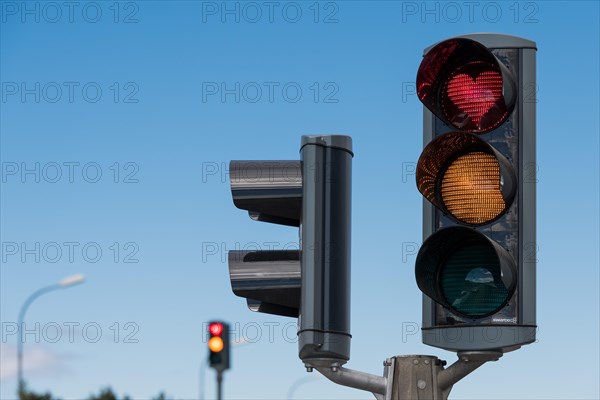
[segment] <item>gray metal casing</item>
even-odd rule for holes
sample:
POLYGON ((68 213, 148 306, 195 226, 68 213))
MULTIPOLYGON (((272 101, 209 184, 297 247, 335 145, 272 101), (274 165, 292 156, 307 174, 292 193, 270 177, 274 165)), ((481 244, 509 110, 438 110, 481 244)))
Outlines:
MULTIPOLYGON (((457 36, 474 40, 489 48, 496 55, 497 50, 514 49, 518 52, 518 71, 513 71, 517 80, 518 98, 512 116, 519 118, 515 123, 518 128, 518 164, 515 168, 518 175, 518 183, 516 203, 518 218, 518 249, 517 253, 518 277, 518 286, 514 295, 516 307, 516 323, 502 323, 450 325, 440 325, 437 320, 442 306, 423 294, 422 342, 425 344, 453 351, 499 350, 505 352, 515 350, 536 340, 536 180, 536 64, 536 43, 526 39, 508 35, 485 33, 457 36)), ((424 198, 423 203, 423 237, 424 241, 436 231, 441 212, 424 198)), ((445 123, 423 106, 423 143, 424 147, 436 137, 436 130, 445 123)), ((425 55, 434 45, 424 50, 425 55)), ((448 128, 446 132, 456 130, 448 128)))
POLYGON ((350 137, 339 135, 327 135, 325 136, 303 136, 301 151, 303 187, 301 229, 301 301, 298 325, 299 347, 299 356, 307 367, 324 367, 343 364, 350 359, 350 277, 351 199, 351 180, 352 142, 350 137))
MULTIPOLYGON (((296 227, 300 226, 302 199, 301 163, 297 160, 263 160, 245 161, 230 161, 230 182, 233 201, 236 207, 247 211, 252 220, 296 227)), ((299 250, 230 250, 228 254, 230 280, 233 293, 246 299, 249 309, 253 311, 298 318, 300 298, 300 269, 299 250)))

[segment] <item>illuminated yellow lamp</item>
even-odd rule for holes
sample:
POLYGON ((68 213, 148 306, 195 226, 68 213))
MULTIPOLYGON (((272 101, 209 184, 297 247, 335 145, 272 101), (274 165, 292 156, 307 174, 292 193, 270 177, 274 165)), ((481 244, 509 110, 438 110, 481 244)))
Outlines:
POLYGON ((223 350, 224 346, 223 339, 220 337, 213 337, 209 339, 208 344, 210 351, 215 352, 219 352, 223 350))
POLYGON ((501 173, 498 161, 494 155, 485 152, 475 151, 461 156, 452 162, 444 174, 441 184, 441 192, 442 200, 447 210, 458 220, 471 224, 481 224, 493 220, 503 213, 507 206, 501 191, 501 173))

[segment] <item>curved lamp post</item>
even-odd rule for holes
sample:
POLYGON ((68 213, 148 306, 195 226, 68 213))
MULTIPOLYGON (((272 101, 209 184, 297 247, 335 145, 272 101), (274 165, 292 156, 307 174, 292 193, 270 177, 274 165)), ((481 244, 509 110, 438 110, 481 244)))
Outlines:
POLYGON ((23 361, 23 323, 25 314, 32 302, 42 295, 55 290, 64 289, 83 282, 85 278, 82 274, 78 274, 67 277, 56 283, 39 289, 31 294, 26 300, 22 306, 19 313, 18 319, 19 339, 17 345, 18 381, 18 393, 20 398, 21 394, 24 389, 24 384, 22 367, 23 361))
POLYGON ((290 386, 288 390, 286 399, 288 400, 292 400, 295 393, 298 388, 303 385, 312 381, 319 379, 320 378, 316 375, 309 375, 298 379, 291 385, 290 386))

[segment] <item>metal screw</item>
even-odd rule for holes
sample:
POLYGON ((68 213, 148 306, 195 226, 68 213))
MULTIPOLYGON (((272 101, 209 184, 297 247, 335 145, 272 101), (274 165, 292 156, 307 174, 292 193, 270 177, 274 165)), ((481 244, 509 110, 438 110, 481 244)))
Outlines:
POLYGON ((417 387, 422 390, 426 388, 427 385, 425 380, 423 380, 419 379, 417 382, 417 387))
POLYGON ((430 361, 429 363, 429 360, 426 359, 424 362, 426 365, 429 365, 430 361))
POLYGON ((311 372, 313 372, 313 367, 306 367, 306 371, 310 373, 311 372))
POLYGON ((414 359, 413 362, 414 366, 415 365, 419 364, 419 360, 418 359, 414 359))
POLYGON ((336 366, 332 366, 331 368, 332 372, 336 372, 338 371, 338 367, 336 366))

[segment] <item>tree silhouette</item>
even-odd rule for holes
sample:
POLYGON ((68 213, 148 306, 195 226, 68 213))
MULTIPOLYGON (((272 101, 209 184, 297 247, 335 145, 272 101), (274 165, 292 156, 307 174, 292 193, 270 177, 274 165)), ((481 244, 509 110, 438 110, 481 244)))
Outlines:
MULTIPOLYGON (((18 393, 19 397, 18 396, 19 400, 60 400, 59 398, 55 397, 49 392, 41 394, 36 393, 28 389, 26 384, 23 384, 19 389, 18 393)), ((134 400, 127 395, 119 399, 110 387, 106 387, 101 389, 99 393, 90 395, 86 400, 134 400)), ((157 396, 150 400, 168 400, 168 399, 164 392, 160 392, 157 396)))

